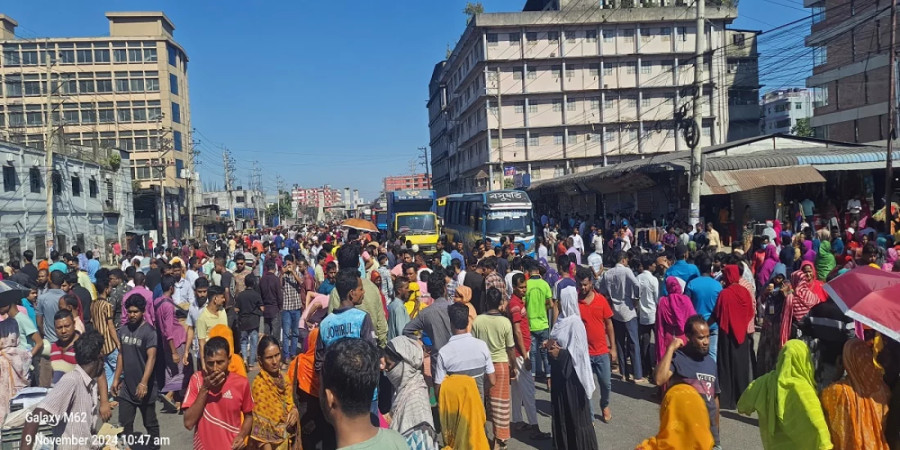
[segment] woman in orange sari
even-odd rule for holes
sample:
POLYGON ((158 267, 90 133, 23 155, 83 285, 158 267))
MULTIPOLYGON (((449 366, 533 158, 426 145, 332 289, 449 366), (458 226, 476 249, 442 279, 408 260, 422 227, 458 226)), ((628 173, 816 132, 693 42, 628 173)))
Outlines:
POLYGON ((706 410, 706 404, 696 389, 686 384, 676 384, 667 391, 660 408, 660 427, 657 435, 642 442, 637 446, 635 450, 673 449, 712 449, 714 441, 710 428, 709 414, 702 413, 706 410))
POLYGON ((847 374, 845 378, 832 384, 823 390, 821 395, 823 407, 835 450, 850 449, 885 450, 889 448, 883 433, 883 423, 888 410, 888 403, 890 396, 890 390, 883 380, 881 372, 875 367, 873 349, 863 341, 855 338, 847 341, 843 349, 843 363, 847 374))

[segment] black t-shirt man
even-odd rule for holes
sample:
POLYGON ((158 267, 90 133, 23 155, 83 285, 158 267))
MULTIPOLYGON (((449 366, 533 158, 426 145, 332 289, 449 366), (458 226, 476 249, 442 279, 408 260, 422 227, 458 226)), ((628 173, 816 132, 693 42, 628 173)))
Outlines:
POLYGON ((708 353, 701 358, 696 355, 692 355, 680 349, 673 354, 671 369, 673 376, 673 382, 681 382, 693 386, 700 394, 706 404, 710 418, 711 430, 717 445, 719 444, 719 432, 716 422, 716 398, 720 391, 717 373, 717 364, 708 353))
POLYGON ((250 331, 259 329, 263 303, 261 295, 255 289, 247 289, 236 296, 236 306, 239 310, 238 317, 238 324, 241 331, 250 331))
POLYGON ((143 320, 140 325, 132 331, 128 325, 122 326, 118 329, 123 364, 124 388, 119 390, 119 397, 124 400, 136 405, 156 401, 158 387, 155 382, 156 377, 151 376, 147 384, 147 393, 140 402, 134 398, 134 394, 141 382, 148 357, 147 353, 149 348, 156 348, 158 344, 156 330, 143 320))

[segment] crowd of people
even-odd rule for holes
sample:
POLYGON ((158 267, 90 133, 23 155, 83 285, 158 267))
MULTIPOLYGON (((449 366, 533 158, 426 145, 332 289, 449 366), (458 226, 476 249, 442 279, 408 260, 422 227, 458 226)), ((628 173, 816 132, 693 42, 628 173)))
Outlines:
POLYGON ((509 239, 477 241, 470 247, 443 238, 432 255, 401 239, 386 239, 333 224, 229 234, 214 242, 177 242, 122 256, 111 269, 78 249, 37 262, 28 250, 6 275, 29 290, 0 298, 0 422, 8 415, 9 401, 25 386, 52 387, 24 424, 22 448, 32 448, 40 422, 50 420, 58 448, 81 448, 116 409, 123 435, 154 449, 161 442, 155 404, 164 403, 163 414, 182 414, 185 427, 194 432, 194 448, 263 448, 506 449, 513 435, 563 450, 599 448, 594 422, 614 420, 610 404, 614 377, 654 391, 661 401, 659 434, 640 443, 637 448, 719 448, 719 409, 758 414, 764 448, 900 448, 900 402, 900 343, 852 323, 825 294, 824 283, 846 270, 869 264, 891 272, 897 252, 878 236, 804 227, 794 234, 775 223, 751 239, 748 247, 726 251, 711 224, 690 235, 674 228, 651 238, 639 237, 625 221, 604 232, 600 225, 575 220, 563 231, 547 222, 532 254, 509 239), (543 431, 537 422, 536 385, 545 383, 550 395, 551 428, 543 431), (145 433, 135 433, 134 420, 140 411, 145 433), (67 420, 82 413, 91 420, 67 420))

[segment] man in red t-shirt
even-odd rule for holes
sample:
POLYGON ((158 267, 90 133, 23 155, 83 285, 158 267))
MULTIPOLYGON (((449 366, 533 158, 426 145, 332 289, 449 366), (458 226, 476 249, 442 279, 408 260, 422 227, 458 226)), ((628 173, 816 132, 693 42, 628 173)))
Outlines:
POLYGON ((517 273, 512 276, 513 291, 508 306, 508 311, 513 327, 516 355, 515 365, 517 376, 511 380, 511 398, 512 422, 517 430, 532 430, 531 439, 547 439, 551 436, 547 433, 541 432, 537 419, 535 399, 535 386, 531 368, 530 351, 532 340, 528 317, 523 299, 527 290, 527 282, 523 273, 517 273), (523 423, 520 406, 525 408, 527 421, 523 423))
POLYGON ((187 393, 181 407, 185 409, 184 424, 187 429, 194 430, 193 449, 198 450, 205 449, 242 448, 251 431, 253 419, 252 413, 254 405, 249 382, 246 377, 228 371, 231 347, 224 338, 215 337, 208 340, 204 347, 205 371, 198 371, 191 378, 187 393))
POLYGON ((593 273, 591 269, 586 267, 579 267, 576 272, 576 281, 579 293, 579 306, 580 314, 586 330, 591 367, 598 379, 601 394, 600 403, 604 422, 609 422, 612 416, 609 406, 609 400, 611 385, 611 360, 616 360, 616 348, 607 344, 615 342, 612 319, 613 315, 607 299, 593 288, 593 273))

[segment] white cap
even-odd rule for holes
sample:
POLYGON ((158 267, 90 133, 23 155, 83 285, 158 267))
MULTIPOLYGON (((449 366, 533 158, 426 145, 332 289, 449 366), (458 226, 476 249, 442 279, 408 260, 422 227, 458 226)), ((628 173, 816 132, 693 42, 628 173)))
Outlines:
POLYGON ((419 246, 416 244, 414 244, 411 249, 414 253, 418 253, 419 251, 419 246))

